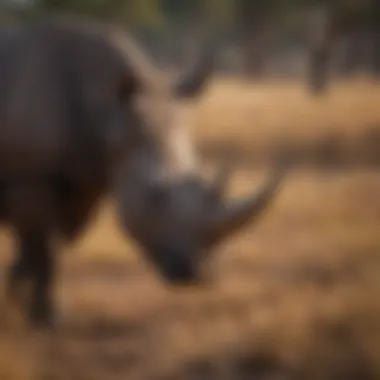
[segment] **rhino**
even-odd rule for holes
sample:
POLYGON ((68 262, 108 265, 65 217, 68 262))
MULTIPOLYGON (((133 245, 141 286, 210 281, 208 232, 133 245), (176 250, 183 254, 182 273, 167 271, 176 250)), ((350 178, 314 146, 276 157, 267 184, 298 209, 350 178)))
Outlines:
POLYGON ((131 36, 118 26, 70 16, 51 16, 9 30, 0 37, 0 209, 1 223, 8 225, 16 241, 15 258, 7 272, 6 293, 11 301, 17 299, 21 283, 26 279, 33 285, 28 303, 21 306, 32 326, 51 326, 55 318, 52 285, 55 275, 55 254, 58 242, 73 242, 85 229, 101 199, 110 196, 116 204, 116 217, 122 231, 131 239, 168 286, 182 286, 202 283, 207 276, 202 263, 216 245, 254 219, 268 207, 284 177, 284 165, 276 163, 272 174, 260 189, 243 199, 226 201, 225 188, 233 168, 221 164, 219 174, 209 181, 201 174, 199 161, 189 135, 190 127, 183 113, 184 102, 197 99, 205 88, 213 71, 213 59, 208 49, 199 55, 200 59, 176 78, 170 77, 156 67, 131 36))

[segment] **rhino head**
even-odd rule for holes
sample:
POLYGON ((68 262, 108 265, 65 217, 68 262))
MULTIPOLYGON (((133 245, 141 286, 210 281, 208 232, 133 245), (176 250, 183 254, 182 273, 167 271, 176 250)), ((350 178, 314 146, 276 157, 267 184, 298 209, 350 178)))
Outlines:
POLYGON ((274 173, 262 189, 244 199, 226 200, 224 194, 230 171, 224 165, 214 181, 207 181, 200 175, 199 164, 190 139, 190 126, 184 114, 183 101, 197 98, 205 87, 212 70, 212 56, 206 52, 199 61, 176 80, 169 79, 155 68, 132 40, 113 34, 112 41, 117 41, 117 49, 122 53, 126 70, 123 98, 123 124, 109 140, 109 149, 113 160, 111 177, 119 219, 123 230, 137 242, 145 256, 170 284, 187 284, 196 283, 204 278, 203 263, 213 247, 254 219, 265 210, 274 196, 285 171, 280 167, 275 168, 274 173), (134 139, 129 138, 132 130, 134 139))

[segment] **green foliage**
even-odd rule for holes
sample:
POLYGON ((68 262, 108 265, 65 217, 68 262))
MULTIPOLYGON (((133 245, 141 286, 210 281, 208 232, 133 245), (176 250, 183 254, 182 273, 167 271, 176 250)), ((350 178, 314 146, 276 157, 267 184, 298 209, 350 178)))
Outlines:
MULTIPOLYGON (((266 18, 277 20, 281 19, 285 20, 292 19, 297 15, 297 10, 312 5, 320 5, 332 7, 356 9, 359 13, 362 7, 368 8, 368 3, 375 0, 33 0, 28 0, 34 3, 33 11, 37 12, 42 10, 53 11, 66 11, 98 17, 116 19, 130 26, 157 28, 170 24, 178 24, 202 15, 206 17, 208 21, 219 27, 227 27, 238 24, 244 19, 246 23, 252 20, 266 18)), ((0 0, 10 3, 16 4, 16 0, 0 0)))
POLYGON ((116 19, 130 25, 138 25, 143 26, 147 25, 156 26, 163 22, 163 18, 159 8, 157 0, 72 0, 35 0, 35 9, 45 11, 66 11, 78 14, 85 14, 101 18, 105 18, 116 19))
MULTIPOLYGON (((221 25, 230 25, 236 20, 236 16, 240 7, 252 9, 252 14, 259 16, 261 12, 280 13, 293 6, 298 6, 306 0, 34 0, 34 4, 35 10, 62 11, 68 11, 80 14, 87 14, 93 16, 104 18, 116 18, 123 21, 128 24, 145 26, 150 25, 154 27, 161 26, 165 23, 180 22, 190 17, 195 16, 201 12, 210 20, 215 23, 221 25)), ((313 1, 323 1, 321 0, 308 0, 308 2, 313 1)))

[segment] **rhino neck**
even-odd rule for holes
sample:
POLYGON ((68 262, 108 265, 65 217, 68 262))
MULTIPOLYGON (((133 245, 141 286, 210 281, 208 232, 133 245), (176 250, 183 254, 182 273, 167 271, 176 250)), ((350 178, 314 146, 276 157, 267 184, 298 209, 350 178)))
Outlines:
POLYGON ((174 128, 169 128, 163 133, 158 136, 155 152, 155 159, 151 164, 155 171, 160 175, 161 179, 171 182, 176 182, 197 176, 199 163, 189 134, 187 126, 177 123, 174 128))
POLYGON ((198 166, 197 159, 190 140, 183 130, 177 129, 168 135, 164 136, 154 136, 150 139, 140 146, 135 148, 133 153, 127 158, 121 166, 125 168, 123 171, 130 179, 135 178, 136 180, 141 179, 146 182, 152 181, 177 182, 196 176, 198 172, 198 166))
POLYGON ((164 174, 170 178, 177 179, 184 177, 194 176, 198 171, 198 160, 186 126, 181 126, 172 129, 169 134, 162 139, 160 148, 163 162, 163 168, 164 174))

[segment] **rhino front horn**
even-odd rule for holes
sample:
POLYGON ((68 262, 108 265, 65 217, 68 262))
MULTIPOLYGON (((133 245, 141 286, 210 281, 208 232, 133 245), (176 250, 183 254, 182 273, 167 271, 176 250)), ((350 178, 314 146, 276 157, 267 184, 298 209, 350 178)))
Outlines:
MULTIPOLYGON (((211 216, 207 218, 207 227, 206 239, 210 245, 214 244, 244 227, 248 223, 252 222, 260 216, 268 207, 274 199, 277 191, 285 175, 285 165, 281 164, 276 166, 273 173, 260 189, 248 197, 234 201, 225 201, 220 191, 225 188, 227 180, 229 176, 225 174, 224 176, 219 178, 216 189, 213 192, 217 197, 215 206, 211 216)), ((221 172, 226 172, 224 168, 221 172)))

